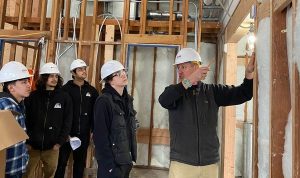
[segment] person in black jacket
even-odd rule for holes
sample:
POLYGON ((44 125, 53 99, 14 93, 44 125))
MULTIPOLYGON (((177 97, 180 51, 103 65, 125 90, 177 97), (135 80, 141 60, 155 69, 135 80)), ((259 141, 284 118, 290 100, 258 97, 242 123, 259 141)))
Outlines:
POLYGON ((40 75, 36 83, 36 90, 32 92, 29 97, 25 99, 26 113, 26 122, 28 137, 27 143, 29 150, 29 162, 27 170, 24 177, 27 178, 32 178, 38 165, 39 161, 43 161, 43 170, 45 178, 53 178, 57 167, 60 146, 64 144, 68 138, 72 122, 72 104, 70 96, 65 92, 61 90, 62 82, 63 82, 58 69, 56 65, 52 63, 46 63, 40 70, 40 75))
MULTIPOLYGON (((85 80, 87 76, 86 68, 87 66, 85 62, 80 59, 76 59, 71 63, 70 70, 73 80, 68 81, 63 87, 64 91, 68 92, 72 99, 73 105, 73 109, 72 128, 70 133, 70 137, 76 137, 81 140, 81 144, 79 148, 73 150, 73 178, 83 178, 84 169, 86 165, 87 151, 89 145, 91 132, 93 127, 93 110, 95 101, 98 96, 98 91, 85 80)), ((65 173, 65 169, 72 149, 69 142, 63 145, 60 149, 58 165, 55 175, 55 178, 63 178, 65 173)))
POLYGON ((199 54, 192 48, 182 48, 176 56, 175 63, 178 71, 179 83, 166 87, 164 91, 160 96, 159 101, 162 107, 168 109, 169 113, 170 146, 171 148, 170 156, 171 164, 170 162, 169 178, 191 178, 195 177, 202 178, 218 178, 219 147, 219 140, 217 134, 218 110, 220 106, 237 105, 252 99, 254 60, 254 54, 246 68, 244 83, 239 86, 234 86, 207 84, 201 82, 206 76, 209 71, 209 66, 201 66, 201 59, 199 54))
POLYGON ((101 67, 101 77, 102 81, 105 81, 105 87, 102 91, 102 95, 99 96, 95 103, 94 116, 94 135, 95 151, 98 167, 97 177, 104 178, 128 178, 133 165, 131 161, 136 161, 137 154, 136 131, 136 122, 135 117, 136 113, 133 107, 133 99, 127 92, 125 87, 128 83, 126 72, 122 64, 115 60, 109 60, 101 67))

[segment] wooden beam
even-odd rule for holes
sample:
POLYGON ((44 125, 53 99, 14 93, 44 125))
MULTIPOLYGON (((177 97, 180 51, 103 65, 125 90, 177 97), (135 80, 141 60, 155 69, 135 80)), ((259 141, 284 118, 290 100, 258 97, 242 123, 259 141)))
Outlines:
POLYGON ((47 1, 49 0, 42 0, 41 8, 40 21, 40 30, 45 30, 46 23, 46 19, 47 5, 47 1))
POLYGON ((225 35, 226 33, 225 39, 225 43, 230 42, 231 38, 236 31, 240 25, 244 20, 249 13, 252 6, 256 1, 257 0, 241 0, 243 1, 239 1, 239 3, 233 14, 230 19, 227 25, 225 35))
MULTIPOLYGON (((10 55, 9 59, 10 61, 15 60, 16 50, 16 45, 12 44, 10 50, 10 55)), ((19 17, 20 7, 20 0, 16 0, 15 2, 16 6, 15 4, 15 8, 14 11, 15 9, 14 15, 17 17, 19 17)), ((18 26, 19 20, 19 18, 17 18, 17 23, 15 27, 14 25, 13 28, 13 29, 17 29, 17 28, 16 26, 18 26)))
POLYGON ((32 13, 33 0, 26 0, 25 9, 25 13, 24 17, 31 17, 32 13))
POLYGON ((124 42, 124 37, 126 33, 127 35, 128 31, 129 22, 130 8, 130 0, 124 0, 123 16, 122 21, 122 37, 121 42, 122 44, 120 52, 120 60, 122 64, 123 62, 123 65, 126 59, 126 46, 124 42))
MULTIPOLYGON (((236 118, 236 111, 235 106, 228 106, 224 108, 223 109, 223 117, 222 122, 223 120, 222 133, 222 160, 221 175, 223 175, 223 178, 231 178, 235 177, 235 140, 236 118)), ((237 44, 235 43, 228 43, 227 46, 228 51, 224 61, 224 83, 229 85, 233 85, 236 84, 237 76, 237 52, 236 54, 237 44)))
POLYGON ((6 12, 7 4, 7 0, 1 0, 0 3, 0 29, 4 29, 5 20, 6 12))
MULTIPOLYGON (((114 41, 115 31, 115 26, 113 25, 108 25, 106 26, 105 41, 109 41, 112 42, 114 41)), ((110 60, 114 59, 113 58, 114 52, 114 45, 105 45, 104 57, 105 61, 110 60)))
MULTIPOLYGON (((170 143, 170 138, 169 131, 170 130, 166 129, 153 128, 152 131, 152 135, 151 139, 152 141, 152 145, 169 145, 170 143)), ((149 142, 149 132, 150 134, 149 128, 138 128, 137 131, 137 142, 139 143, 148 144, 149 142)))
POLYGON ((182 47, 186 47, 187 45, 187 32, 188 24, 187 26, 188 16, 189 3, 188 0, 183 0, 182 7, 182 18, 180 30, 180 35, 184 36, 183 37, 183 43, 181 45, 182 47))
MULTIPOLYGON (((64 30, 63 39, 66 40, 68 39, 69 30, 70 16, 70 12, 71 0, 66 0, 65 12, 64 23, 64 30)), ((97 14, 94 13, 93 18, 96 15, 97 17, 97 14)), ((94 8, 94 12, 96 12, 95 10, 94 8)), ((95 3, 94 6, 95 8, 95 3)))
POLYGON ((40 12, 42 6, 41 5, 42 1, 41 3, 41 0, 33 0, 32 9, 32 17, 40 17, 39 11, 40 12))
POLYGON ((273 2, 273 11, 275 12, 279 12, 286 8, 292 1, 293 0, 272 0, 273 2))
MULTIPOLYGON (((89 62, 90 65, 89 66, 88 81, 92 82, 92 77, 95 76, 95 82, 95 83, 99 83, 97 82, 100 81, 96 76, 99 76, 97 72, 95 73, 96 70, 94 70, 94 60, 96 63, 96 68, 98 67, 97 62, 97 57, 95 55, 95 49, 96 45, 95 44, 91 44, 90 47, 89 62)), ((95 41, 96 39, 96 20, 98 12, 98 0, 94 0, 93 8, 93 12, 92 23, 91 35, 90 39, 95 41)), ((93 85, 95 86, 97 85, 93 85)))
POLYGON ((85 23, 86 13, 87 0, 83 0, 81 4, 80 19, 80 27, 79 42, 78 57, 81 58, 82 56, 82 48, 81 41, 82 41, 84 37, 83 37, 85 33, 85 29, 87 28, 84 28, 85 23))
POLYGON ((270 119, 270 171, 269 175, 273 178, 283 178, 282 165, 282 156, 284 152, 285 134, 285 128, 287 123, 288 115, 291 110, 290 89, 289 77, 289 73, 287 51, 286 34, 281 32, 282 29, 286 29, 286 11, 282 12, 275 12, 271 8, 271 58, 272 56, 271 65, 271 78, 270 85, 271 83, 270 92, 270 119))
POLYGON ((23 28, 23 22, 24 16, 25 4, 25 0, 21 0, 19 10, 20 8, 18 16, 18 28, 19 30, 23 28))
POLYGON ((62 0, 54 0, 56 1, 52 1, 52 11, 50 28, 51 34, 51 38, 48 43, 47 60, 47 62, 54 62, 55 56, 55 54, 56 44, 54 40, 57 38, 57 29, 59 20, 60 2, 62 0))
POLYGON ((179 45, 183 44, 183 38, 185 38, 181 35, 151 35, 143 34, 145 35, 135 34, 125 34, 123 38, 124 38, 124 43, 136 43, 153 44, 166 44, 175 45, 179 45))
POLYGON ((169 5, 169 15, 170 13, 169 22, 169 29, 168 34, 171 35, 172 35, 173 24, 173 20, 175 20, 173 12, 174 10, 174 0, 170 0, 169 5))
POLYGON ((297 68, 297 64, 294 64, 292 68, 292 117, 292 142, 293 140, 292 147, 292 160, 292 177, 295 178, 300 178, 300 129, 299 131, 300 123, 300 80, 299 76, 300 74, 297 68))
POLYGON ((198 22, 197 26, 198 25, 197 41, 197 50, 200 54, 201 46, 201 36, 202 24, 201 26, 202 22, 203 6, 203 0, 199 0, 199 6, 198 4, 199 9, 198 22))
POLYGON ((138 33, 142 34, 145 34, 146 30, 147 14, 147 2, 146 0, 142 0, 141 2, 140 19, 140 32, 138 33))

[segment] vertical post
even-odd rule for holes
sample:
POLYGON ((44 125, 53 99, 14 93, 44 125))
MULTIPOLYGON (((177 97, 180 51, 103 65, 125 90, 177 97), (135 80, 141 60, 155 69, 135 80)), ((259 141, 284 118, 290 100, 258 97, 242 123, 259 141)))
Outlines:
POLYGON ((173 25, 174 16, 173 18, 174 13, 173 15, 174 7, 174 0, 170 0, 169 7, 169 15, 170 13, 169 20, 169 29, 168 34, 171 35, 172 35, 173 25))
POLYGON ((198 17, 198 25, 197 23, 198 27, 197 40, 197 49, 196 49, 200 54, 201 46, 201 38, 202 32, 201 34, 202 30, 202 21, 203 5, 203 0, 199 0, 199 7, 198 14, 199 12, 198 17))
POLYGON ((140 28, 139 33, 141 34, 145 34, 146 30, 147 14, 147 0, 142 0, 141 3, 140 18, 140 28))
MULTIPOLYGON (((235 106, 228 106, 224 108, 223 109, 223 117, 222 122, 223 120, 222 133, 222 161, 221 174, 219 175, 223 175, 223 178, 231 178, 236 176, 234 176, 235 166, 235 140, 236 118, 236 111, 235 106)), ((235 43, 228 43, 227 46, 228 51, 224 62, 224 83, 227 84, 232 85, 236 84, 237 76, 236 78, 237 72, 237 53, 236 55, 237 44, 235 43)))
POLYGON ((69 30, 70 16, 70 12, 71 0, 66 0, 65 3, 66 1, 65 12, 64 26, 64 30, 63 39, 66 40, 67 40, 69 35, 67 34, 69 34, 69 30))
POLYGON ((84 37, 84 31, 85 33, 84 27, 85 23, 86 11, 87 0, 83 0, 81 4, 80 22, 80 27, 79 42, 78 57, 82 57, 82 46, 83 48, 82 44, 83 46, 82 42, 84 37))
POLYGON ((126 44, 124 42, 124 35, 128 33, 129 18, 130 10, 130 0, 124 0, 123 16, 122 23, 122 34, 123 38, 121 40, 122 44, 121 45, 120 57, 121 63, 125 64, 126 54, 126 44))
POLYGON ((6 14, 7 0, 1 0, 0 3, 0 29, 4 29, 5 17, 6 14))
POLYGON ((270 169, 270 177, 275 178, 283 178, 282 163, 282 156, 284 152, 285 134, 285 129, 287 122, 289 113, 291 109, 290 90, 289 75, 288 62, 287 51, 286 34, 281 32, 281 30, 286 28, 286 10, 280 11, 275 12, 273 8, 275 5, 273 0, 271 6, 271 71, 270 103, 270 169))

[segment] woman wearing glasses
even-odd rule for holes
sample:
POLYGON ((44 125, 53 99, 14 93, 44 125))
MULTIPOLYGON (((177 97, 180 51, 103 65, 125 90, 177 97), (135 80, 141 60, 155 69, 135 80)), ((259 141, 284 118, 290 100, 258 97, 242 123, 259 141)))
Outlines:
POLYGON ((94 111, 94 133, 93 137, 95 145, 96 155, 98 166, 98 170, 97 177, 104 178, 129 178, 129 174, 132 168, 132 161, 136 161, 136 123, 135 118, 136 112, 133 107, 133 98, 128 93, 125 87, 128 83, 126 71, 123 65, 119 62, 115 60, 109 60, 101 67, 101 78, 105 85, 104 89, 102 91, 102 95, 100 95, 96 101, 94 111))

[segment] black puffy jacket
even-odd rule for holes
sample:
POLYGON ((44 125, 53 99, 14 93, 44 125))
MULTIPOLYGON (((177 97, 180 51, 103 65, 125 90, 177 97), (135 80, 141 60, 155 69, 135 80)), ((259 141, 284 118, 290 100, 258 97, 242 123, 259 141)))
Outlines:
POLYGON ((113 168, 117 165, 127 164, 131 164, 133 160, 136 161, 137 154, 136 131, 136 124, 135 117, 136 113, 133 107, 133 99, 127 92, 125 88, 122 97, 107 83, 105 87, 102 91, 102 95, 99 96, 95 104, 95 113, 94 118, 95 122, 94 133, 94 138, 96 156, 97 160, 101 162, 106 169, 109 170, 113 168))
POLYGON ((160 95, 159 100, 160 104, 169 111, 169 126, 171 142, 170 144, 171 150, 170 155, 170 159, 176 161, 196 166, 203 166, 213 164, 219 161, 219 141, 216 130, 218 122, 218 112, 219 106, 237 105, 252 99, 252 88, 253 82, 252 80, 244 79, 244 81, 241 85, 236 87, 234 86, 206 84, 200 82, 197 86, 193 86, 186 90, 181 83, 169 86, 165 88, 164 92, 160 95))
POLYGON ((52 91, 41 90, 43 91, 37 90, 33 91, 28 98, 25 99, 26 113, 26 123, 27 131, 29 138, 26 142, 30 145, 35 149, 42 150, 52 149, 55 144, 59 144, 62 145, 67 139, 71 128, 72 120, 72 104, 70 96, 66 93, 60 89, 52 91))

